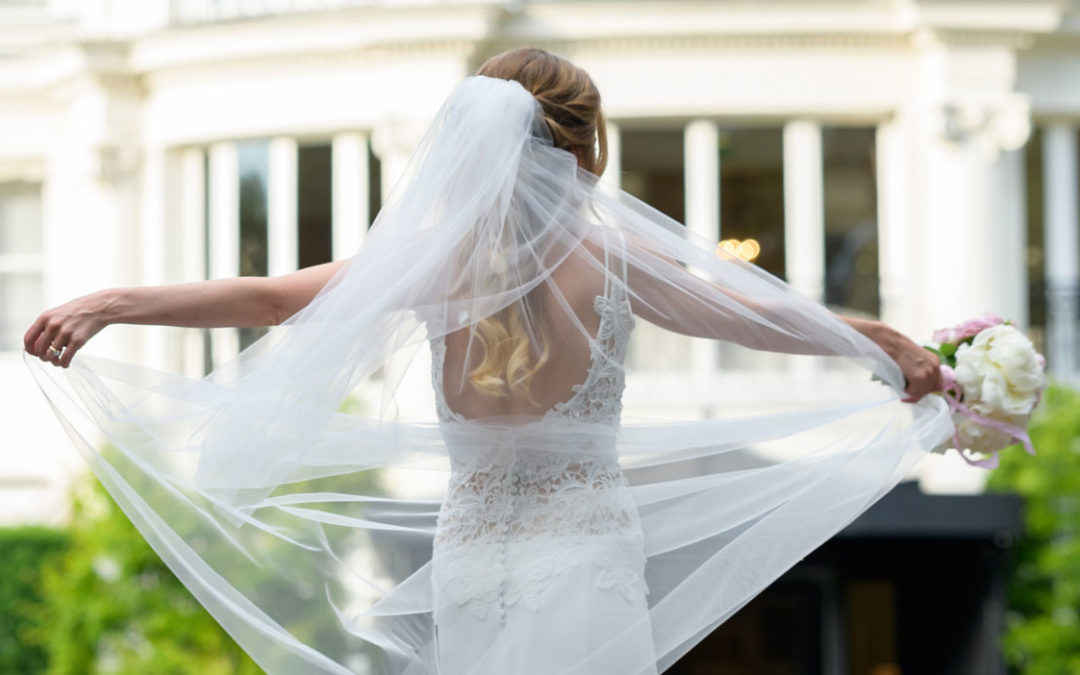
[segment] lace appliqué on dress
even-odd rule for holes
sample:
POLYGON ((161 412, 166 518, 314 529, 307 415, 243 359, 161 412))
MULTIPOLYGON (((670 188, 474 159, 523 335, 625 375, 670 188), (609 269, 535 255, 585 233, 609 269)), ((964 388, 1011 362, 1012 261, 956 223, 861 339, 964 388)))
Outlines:
POLYGON ((569 400, 557 404, 548 412, 563 418, 617 424, 621 413, 621 398, 625 385, 623 362, 630 333, 634 325, 634 318, 627 303, 605 295, 595 297, 594 308, 601 320, 595 340, 590 343, 592 362, 585 381, 572 387, 574 394, 569 400))

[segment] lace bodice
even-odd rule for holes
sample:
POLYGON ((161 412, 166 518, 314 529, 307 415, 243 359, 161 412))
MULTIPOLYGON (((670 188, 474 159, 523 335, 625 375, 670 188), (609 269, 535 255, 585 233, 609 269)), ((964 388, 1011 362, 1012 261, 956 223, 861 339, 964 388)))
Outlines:
POLYGON ((538 610, 541 596, 551 579, 569 567, 586 564, 595 566, 597 587, 621 591, 627 598, 645 592, 643 543, 640 522, 616 455, 614 439, 620 417, 624 377, 622 365, 634 321, 626 295, 609 286, 593 302, 600 321, 585 379, 574 387, 571 397, 548 410, 537 422, 478 436, 475 423, 454 412, 446 402, 442 379, 446 345, 441 338, 432 340, 432 379, 438 415, 443 424, 452 470, 445 500, 440 511, 435 539, 433 580, 437 587, 482 620, 495 608, 501 618, 507 607, 519 602, 538 610))

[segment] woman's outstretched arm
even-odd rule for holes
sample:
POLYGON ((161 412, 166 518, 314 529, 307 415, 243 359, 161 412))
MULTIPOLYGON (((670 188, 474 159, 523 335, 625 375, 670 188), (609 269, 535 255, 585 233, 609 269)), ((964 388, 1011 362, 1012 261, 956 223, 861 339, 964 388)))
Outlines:
MULTIPOLYGON (((792 312, 786 305, 746 297, 711 281, 693 275, 677 262, 639 245, 634 250, 634 259, 628 262, 628 279, 634 312, 652 323, 686 335, 730 341, 750 348, 799 354, 843 353, 846 345, 838 345, 839 352, 831 352, 801 335, 800 330, 809 321, 824 321, 823 316, 812 317, 792 312)), ((900 367, 907 381, 905 402, 916 402, 926 394, 941 389, 939 359, 895 329, 880 321, 833 315, 880 346, 900 367)))
POLYGON ((75 353, 94 335, 108 325, 118 323, 196 327, 253 327, 279 324, 308 304, 345 261, 336 261, 309 267, 280 277, 243 277, 158 286, 110 288, 79 297, 44 312, 37 318, 24 335, 24 348, 29 354, 66 368, 75 353), (62 350, 61 355, 48 351, 50 345, 62 350))

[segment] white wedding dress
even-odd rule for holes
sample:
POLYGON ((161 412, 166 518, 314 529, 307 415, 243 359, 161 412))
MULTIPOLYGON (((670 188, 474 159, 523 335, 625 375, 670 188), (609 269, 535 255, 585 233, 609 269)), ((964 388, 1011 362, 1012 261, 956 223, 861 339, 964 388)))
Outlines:
MULTIPOLYGON (((476 423, 451 410, 444 393, 445 339, 431 339, 433 390, 452 468, 450 483, 439 514, 432 561, 437 651, 440 675, 563 673, 593 654, 597 646, 616 639, 640 652, 626 655, 629 663, 651 663, 654 655, 646 598, 644 534, 616 453, 615 433, 619 425, 624 378, 623 362, 634 321, 628 296, 607 283, 593 304, 599 323, 586 376, 567 400, 549 409, 538 421, 506 429, 495 443, 482 447, 454 441, 455 426, 476 423), (581 442, 567 448, 566 431, 575 427, 595 427, 579 436, 581 442)), ((611 663, 611 673, 626 671, 611 663)), ((640 673, 657 673, 654 666, 640 673)))

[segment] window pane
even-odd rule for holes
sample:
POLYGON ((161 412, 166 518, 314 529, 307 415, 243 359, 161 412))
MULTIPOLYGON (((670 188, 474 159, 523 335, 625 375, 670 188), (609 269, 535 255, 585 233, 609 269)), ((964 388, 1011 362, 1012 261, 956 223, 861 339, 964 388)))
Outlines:
POLYGON ((22 339, 25 332, 43 308, 43 281, 41 272, 0 274, 0 351, 13 351, 22 349, 22 339))
MULTIPOLYGON (((783 132, 781 126, 765 128, 735 128, 722 130, 719 137, 720 150, 720 239, 738 247, 743 241, 757 246, 743 247, 745 258, 755 247, 758 252, 750 261, 781 279, 785 279, 785 230, 783 158, 783 132)), ((728 370, 770 367, 785 368, 785 355, 749 349, 729 342, 721 342, 718 347, 721 367, 728 370)))
MULTIPOLYGON (((241 276, 266 276, 268 272, 267 236, 268 220, 268 143, 264 141, 241 142, 237 145, 239 176, 239 218, 240 240, 239 245, 240 259, 239 264, 241 276)), ((264 334, 267 328, 239 328, 240 350, 244 349, 264 334)))
POLYGON ((623 189, 681 223, 685 223, 684 166, 684 131, 681 127, 677 129, 653 130, 623 130, 621 138, 622 162, 621 182, 623 189))
POLYGON ((265 276, 268 272, 267 241, 268 207, 267 197, 268 183, 268 144, 262 141, 240 143, 237 147, 240 187, 239 201, 240 253, 240 276, 265 276))
POLYGON ((332 177, 331 145, 300 146, 298 153, 298 266, 302 268, 327 262, 332 259, 332 199, 331 195, 332 177))
POLYGON ((375 154, 370 143, 368 143, 369 175, 369 217, 373 223, 381 208, 382 204, 382 194, 381 163, 379 159, 375 154))
POLYGON ((1045 336, 1047 316, 1047 302, 1045 274, 1044 224, 1043 139, 1042 130, 1036 126, 1026 147, 1025 158, 1026 165, 1027 249, 1026 255, 1029 296, 1028 300, 1030 329, 1027 333, 1040 353, 1045 353, 1045 336))
POLYGON ((42 250, 41 207, 40 197, 41 189, 39 183, 14 182, 0 184, 0 254, 40 254, 42 250))
POLYGON ((722 131, 720 137, 720 210, 721 216, 720 239, 756 240, 761 250, 752 262, 781 279, 785 274, 783 155, 782 128, 761 129, 734 129, 722 131))
MULTIPOLYGON (((621 130, 622 165, 621 170, 621 183, 623 189, 681 223, 685 222, 684 170, 684 131, 681 127, 677 129, 651 130, 621 130)), ((626 362, 629 369, 648 371, 686 371, 690 369, 690 338, 669 332, 643 320, 638 323, 629 344, 626 362)))
POLYGON ((877 202, 874 159, 875 147, 875 132, 873 128, 824 128, 823 133, 825 237, 825 302, 830 305, 850 309, 876 317, 880 312, 878 263, 877 202))

